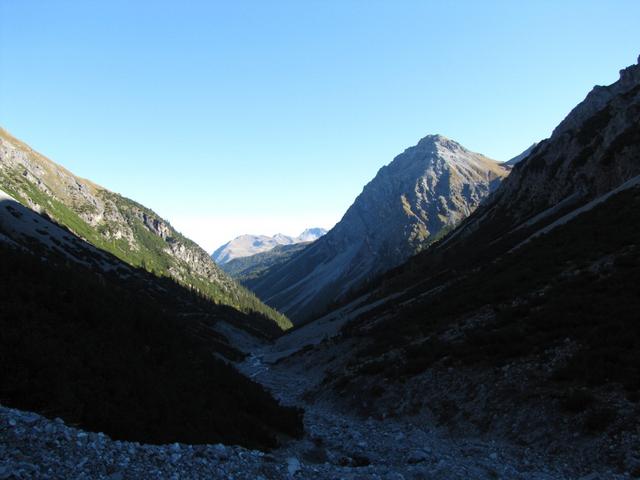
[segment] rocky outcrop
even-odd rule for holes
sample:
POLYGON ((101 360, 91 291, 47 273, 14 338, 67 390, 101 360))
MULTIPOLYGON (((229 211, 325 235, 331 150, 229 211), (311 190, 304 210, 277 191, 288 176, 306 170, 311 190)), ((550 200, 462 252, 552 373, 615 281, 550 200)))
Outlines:
POLYGON ((585 100, 576 106, 567 116, 554 130, 551 138, 558 137, 565 133, 573 131, 581 127, 583 123, 602 109, 617 96, 633 93, 640 83, 640 55, 637 64, 620 70, 620 77, 618 81, 608 86, 595 86, 590 93, 586 96, 585 100))
POLYGON ((614 189, 640 173, 640 67, 640 63, 621 70, 619 80, 610 86, 597 86, 586 96, 585 100, 575 107, 557 127, 550 138, 541 142, 520 162, 514 166, 512 172, 488 203, 464 224, 457 236, 464 238, 484 224, 483 230, 490 231, 499 236, 519 227, 530 227, 535 224, 542 225, 614 189))
POLYGON ((296 321, 305 320, 320 312, 332 301, 376 275, 399 264, 428 245, 474 211, 507 174, 508 170, 497 162, 477 153, 470 152, 459 144, 440 135, 429 135, 394 159, 389 165, 382 168, 375 177, 363 190, 338 224, 324 236, 280 267, 271 270, 256 283, 251 282, 251 287, 265 302, 280 309, 296 321))

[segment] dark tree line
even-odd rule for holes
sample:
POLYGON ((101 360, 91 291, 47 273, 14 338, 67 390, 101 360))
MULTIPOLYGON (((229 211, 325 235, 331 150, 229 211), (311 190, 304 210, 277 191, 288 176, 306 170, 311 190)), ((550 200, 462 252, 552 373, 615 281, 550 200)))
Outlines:
MULTIPOLYGON (((51 257, 47 261, 0 244, 0 402, 6 405, 61 417, 66 421, 94 431, 103 431, 114 438, 153 443, 183 442, 194 443, 232 443, 257 448, 275 447, 277 433, 298 435, 302 432, 301 411, 281 407, 263 388, 240 374, 235 369, 214 357, 212 343, 193 335, 195 324, 177 316, 183 306, 197 307, 209 315, 216 312, 232 319, 241 314, 228 307, 219 307, 171 282, 162 282, 167 294, 154 296, 133 284, 124 284, 115 276, 103 275, 51 257)), ((155 281, 149 276, 144 282, 155 281)))

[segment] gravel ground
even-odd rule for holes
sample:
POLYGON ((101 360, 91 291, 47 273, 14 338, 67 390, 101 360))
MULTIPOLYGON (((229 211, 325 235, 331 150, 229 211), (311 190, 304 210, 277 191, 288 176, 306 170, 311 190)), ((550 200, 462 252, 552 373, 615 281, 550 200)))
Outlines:
POLYGON ((60 419, 50 420, 33 413, 0 407, 0 479, 109 479, 114 480, 137 479, 307 479, 440 479, 444 480, 497 479, 547 480, 558 479, 621 479, 630 477, 609 472, 596 472, 588 475, 578 474, 567 465, 558 465, 529 451, 500 444, 453 440, 426 425, 394 419, 376 420, 352 416, 319 402, 309 404, 300 399, 311 381, 303 370, 284 365, 265 365, 259 356, 252 356, 239 367, 251 377, 267 386, 283 403, 301 405, 306 409, 305 424, 307 433, 303 439, 287 442, 278 450, 268 453, 247 450, 237 446, 175 444, 158 446, 112 440, 101 433, 90 433, 65 425, 60 419))

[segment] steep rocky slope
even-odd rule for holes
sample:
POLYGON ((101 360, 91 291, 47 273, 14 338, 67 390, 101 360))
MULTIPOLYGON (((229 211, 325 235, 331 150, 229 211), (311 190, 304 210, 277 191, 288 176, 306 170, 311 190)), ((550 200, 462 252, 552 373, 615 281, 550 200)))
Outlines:
POLYGON ((377 274, 399 264, 445 233, 470 214, 507 174, 507 169, 491 159, 469 151, 459 144, 440 135, 430 135, 398 156, 387 166, 383 167, 357 198, 339 223, 323 237, 279 267, 271 269, 256 282, 251 282, 251 287, 265 302, 287 314, 295 323, 309 319, 326 308, 328 304, 377 274))
POLYGON ((148 208, 99 186, 88 180, 79 178, 0 129, 0 187, 27 206, 52 218, 95 246, 113 254, 132 266, 141 267, 158 275, 168 276, 220 303, 229 305, 242 310, 259 312, 271 318, 283 328, 291 326, 286 318, 260 302, 255 296, 239 285, 217 267, 204 250, 175 230, 171 225, 148 208))
POLYGON ((442 245, 441 251, 461 248, 463 244, 473 245, 476 254, 510 248, 564 215, 613 190, 640 173, 639 151, 640 135, 638 124, 640 117, 640 65, 634 65, 620 71, 620 80, 609 86, 596 86, 579 105, 575 107, 554 131, 550 138, 537 144, 524 161, 517 163, 500 189, 442 245))
POLYGON ((293 237, 278 233, 273 236, 247 234, 239 236, 216 249, 211 256, 214 261, 224 269, 224 265, 233 260, 252 256, 260 253, 267 252, 278 246, 290 245, 314 241, 326 234, 326 230, 319 228, 310 228, 305 230, 297 237, 293 237))
POLYGON ((419 415, 463 438, 478 436, 564 456, 592 469, 606 465, 622 474, 640 475, 640 459, 637 449, 640 408, 640 331, 638 320, 640 289, 640 64, 622 70, 620 80, 609 87, 596 87, 553 133, 520 162, 492 196, 451 234, 399 267, 378 278, 335 311, 293 333, 303 339, 305 328, 329 339, 306 340, 307 346, 287 363, 315 365, 326 377, 307 398, 341 398, 347 407, 375 417, 419 415), (338 334, 332 323, 347 323, 338 334))
POLYGON ((4 404, 58 416, 87 429, 106 432, 116 438, 157 443, 184 441, 195 443, 220 441, 264 448, 275 446, 281 433, 298 434, 301 427, 299 412, 282 408, 261 388, 241 375, 226 362, 244 357, 218 329, 221 324, 248 328, 259 337, 273 338, 282 332, 273 322, 256 313, 246 314, 228 306, 219 305, 166 277, 158 277, 142 269, 132 267, 34 212, 0 191, 0 365, 0 396, 4 404))

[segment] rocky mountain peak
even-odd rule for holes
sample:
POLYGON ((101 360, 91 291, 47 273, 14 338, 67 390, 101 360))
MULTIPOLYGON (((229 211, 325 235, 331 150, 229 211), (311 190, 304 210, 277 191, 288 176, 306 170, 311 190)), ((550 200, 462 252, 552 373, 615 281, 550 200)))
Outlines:
POLYGON ((294 242, 294 239, 291 237, 281 233, 276 233, 272 238, 277 242, 280 244, 289 244, 294 242))
POLYGON ((435 153, 440 151, 467 151, 462 145, 455 141, 450 139, 447 137, 440 134, 430 134, 421 139, 414 148, 417 150, 427 152, 431 152, 435 153))
POLYGON ((575 107, 555 130, 551 137, 538 143, 527 156, 514 166, 512 172, 486 205, 487 209, 468 221, 465 228, 457 230, 460 237, 477 228, 481 220, 485 225, 492 216, 496 218, 497 231, 510 230, 541 223, 604 195, 640 174, 639 152, 640 138, 640 65, 633 65, 622 70, 619 80, 608 86, 595 87, 579 105, 575 107))
MULTIPOLYGON (((457 142, 439 134, 426 135, 414 146, 408 148, 388 165, 381 168, 374 180, 365 187, 361 196, 363 200, 372 193, 378 199, 380 187, 387 190, 391 187, 397 192, 397 197, 408 194, 417 200, 415 193, 422 192, 418 197, 426 195, 429 199, 426 203, 450 196, 450 192, 464 189, 464 185, 478 184, 488 182, 493 189, 493 182, 506 176, 506 169, 497 162, 483 155, 470 151, 457 142)), ((476 196, 472 202, 476 204, 480 197, 476 196)), ((430 214, 432 227, 435 216, 430 214)), ((465 217, 469 212, 463 208, 465 217)), ((459 221, 458 216, 453 223, 459 221)))
POLYGON ((563 134, 576 129, 590 117, 604 108, 614 97, 626 94, 632 94, 634 90, 640 86, 640 56, 637 63, 621 70, 619 80, 608 86, 595 86, 582 102, 576 106, 558 126, 554 130, 551 137, 552 139, 563 134))
POLYGON ((396 266, 425 247, 470 214, 507 174, 508 170, 495 161, 466 149, 458 143, 441 135, 428 135, 396 157, 387 165, 381 168, 373 179, 368 183, 338 224, 324 236, 280 266, 251 285, 254 291, 269 304, 277 307, 299 321, 316 313, 351 288, 383 271, 396 266))
POLYGON ((637 63, 635 64, 620 70, 619 75, 620 73, 620 83, 622 88, 632 88, 640 82, 640 55, 639 55, 637 63))
POLYGON ((431 145, 444 144, 448 142, 454 143, 454 144, 458 145, 457 143, 440 134, 429 134, 424 137, 420 139, 417 145, 419 146, 426 145, 431 145))

